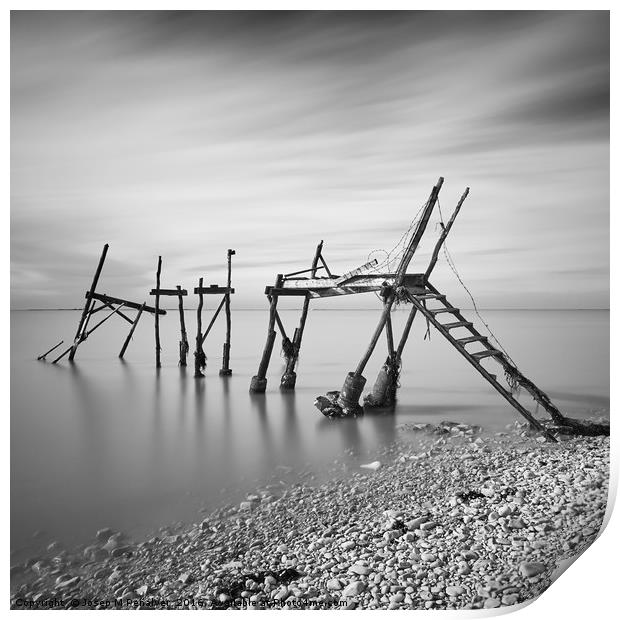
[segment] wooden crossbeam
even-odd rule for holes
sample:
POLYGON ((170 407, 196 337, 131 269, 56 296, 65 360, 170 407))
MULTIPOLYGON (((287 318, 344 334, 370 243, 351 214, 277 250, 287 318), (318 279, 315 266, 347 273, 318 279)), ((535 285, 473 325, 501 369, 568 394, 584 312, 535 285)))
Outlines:
POLYGON ((217 285, 211 285, 208 287, 198 287, 194 288, 194 294, 235 294, 235 289, 231 287, 221 287, 217 285))
MULTIPOLYGON (((133 320, 119 310, 117 313, 118 315, 131 324, 133 324, 133 320)), ((109 303, 105 302, 104 301, 103 306, 96 310, 93 310, 91 313, 95 312, 106 307, 113 310, 115 309, 113 305, 109 303)))
MULTIPOLYGON (((120 304, 130 308, 139 310, 142 306, 142 303, 133 302, 119 298, 109 296, 105 294, 91 293, 87 292, 85 296, 87 298, 98 300, 104 303, 115 304, 120 304)), ((156 308, 144 305, 143 311, 155 314, 156 308)), ((166 315, 166 310, 160 309, 156 312, 160 315, 166 315)))
POLYGON ((188 293, 186 289, 152 289, 149 293, 149 295, 170 296, 175 296, 173 297, 182 296, 186 296, 188 293))

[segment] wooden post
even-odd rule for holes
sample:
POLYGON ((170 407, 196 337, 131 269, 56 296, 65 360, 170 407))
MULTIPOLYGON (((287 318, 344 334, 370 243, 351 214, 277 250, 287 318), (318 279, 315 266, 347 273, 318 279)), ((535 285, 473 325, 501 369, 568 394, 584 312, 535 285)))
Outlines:
POLYGON ((187 354, 189 351, 189 346, 186 329, 184 314, 183 300, 183 296, 181 293, 181 286, 177 285, 176 287, 179 293, 178 296, 179 311, 181 334, 181 339, 179 345, 179 365, 183 367, 187 366, 187 354))
POLYGON ((430 262, 425 274, 425 278, 428 279, 437 262, 439 252, 446 239, 459 212, 463 204, 469 193, 469 187, 466 188, 459 201, 450 219, 443 229, 434 249, 430 262))
POLYGON ((197 324, 196 347, 194 354, 195 358, 195 378, 205 377, 202 371, 206 365, 206 356, 203 349, 202 342, 203 342, 202 335, 202 320, 203 298, 202 287, 203 289, 203 278, 199 278, 199 302, 197 312, 197 324))
POLYGON ((408 267, 425 231, 443 183, 444 177, 440 177, 437 183, 433 188, 421 218, 417 226, 397 269, 394 285, 385 300, 381 316, 367 349, 354 372, 348 373, 338 398, 338 403, 345 412, 354 414, 360 410, 359 400, 366 381, 362 374, 374 350, 390 314, 395 298, 395 292, 402 284, 408 267))
POLYGON ((106 242, 104 246, 98 265, 89 290, 83 310, 74 339, 74 343, 69 354, 69 360, 73 362, 77 348, 82 340, 80 338, 85 322, 89 316, 92 303, 91 295, 95 292, 107 253, 109 246, 106 242))
MULTIPOLYGON (((397 348, 393 355, 389 355, 385 363, 379 372, 372 393, 365 398, 365 405, 371 407, 379 407, 390 406, 394 404, 403 351, 411 330, 412 324, 418 310, 414 305, 410 312, 397 348)), ((443 229, 432 254, 424 279, 427 280, 436 265, 440 249, 445 241, 456 218, 469 192, 469 188, 466 188, 459 201, 452 216, 443 229)))
MULTIPOLYGON (((250 388, 250 392, 261 393, 265 392, 267 383, 266 374, 270 360, 276 336, 275 327, 278 296, 272 293, 270 301, 270 309, 266 343, 264 349, 257 373, 251 380, 250 388)), ((275 288, 279 288, 283 278, 282 274, 278 274, 276 279, 275 288)))
MULTIPOLYGON (((285 371, 281 378, 280 388, 283 390, 294 390, 296 383, 296 374, 295 369, 298 359, 304 330, 310 303, 310 296, 306 295, 304 299, 299 325, 294 333, 292 345, 289 349, 290 353, 286 357, 286 364, 285 371)), ((321 240, 316 249, 310 272, 313 279, 316 275, 318 267, 318 263, 322 256, 323 240, 321 240)), ((327 268, 325 262, 324 267, 327 268)))
POLYGON ((227 288, 229 289, 225 296, 226 332, 226 339, 223 348, 223 356, 222 367, 219 372, 219 376, 228 376, 232 374, 230 367, 230 353, 231 331, 230 289, 231 287, 231 257, 236 254, 235 250, 228 249, 227 256, 228 260, 227 283, 227 288))
POLYGON ((119 358, 123 359, 125 353, 129 343, 137 326, 139 320, 141 316, 146 305, 146 302, 144 302, 138 311, 137 315, 133 322, 125 341, 119 354, 119 358))
POLYGON ((161 368, 160 352, 161 350, 159 328, 159 297, 160 281, 162 262, 161 255, 158 258, 158 263, 156 277, 155 310, 156 308, 155 317, 155 327, 156 361, 156 368, 161 368))

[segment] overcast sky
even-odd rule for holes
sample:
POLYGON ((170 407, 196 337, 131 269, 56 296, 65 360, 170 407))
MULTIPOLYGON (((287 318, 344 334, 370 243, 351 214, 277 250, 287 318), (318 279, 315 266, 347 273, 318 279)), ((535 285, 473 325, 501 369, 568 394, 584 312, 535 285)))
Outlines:
MULTIPOLYGON (((460 272, 482 307, 609 307, 609 18, 607 12, 491 13, 256 13, 12 12, 11 29, 11 218, 12 308, 80 306, 104 243, 111 244, 99 291, 143 302, 154 283, 157 255, 163 255, 162 287, 194 287, 201 275, 207 284, 225 281, 226 248, 235 248, 234 277, 236 307, 265 307, 264 286, 273 282, 275 274, 308 267, 318 240, 325 239, 324 255, 334 272, 344 272, 365 263, 371 250, 394 247, 440 175, 446 177, 440 203, 446 219, 466 186, 472 189, 447 244, 460 272)), ((434 281, 459 304, 466 298, 444 261, 438 264, 434 281)), ((373 295, 319 302, 322 307, 377 306, 373 295)), ((438 232, 433 221, 421 261, 438 232)))

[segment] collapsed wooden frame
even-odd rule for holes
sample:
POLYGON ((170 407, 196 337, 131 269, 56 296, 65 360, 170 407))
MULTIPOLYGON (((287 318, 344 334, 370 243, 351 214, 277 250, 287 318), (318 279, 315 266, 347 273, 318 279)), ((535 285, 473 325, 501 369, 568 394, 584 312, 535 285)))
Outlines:
POLYGON ((251 378, 250 391, 260 393, 266 390, 267 380, 266 375, 276 337, 275 326, 281 331, 286 367, 279 386, 284 390, 294 389, 296 381, 295 367, 298 361, 302 338, 311 299, 373 292, 378 292, 383 304, 381 315, 367 347, 354 371, 348 373, 341 389, 318 397, 315 404, 326 416, 356 416, 363 411, 360 400, 366 381, 363 373, 383 331, 386 335, 388 355, 378 375, 372 391, 365 399, 365 407, 392 407, 395 401, 402 356, 416 313, 422 314, 453 347, 470 362, 487 382, 535 428, 551 441, 556 439, 545 426, 514 397, 513 393, 497 381, 497 377, 482 365, 483 360, 492 359, 498 362, 514 384, 523 387, 550 415, 555 424, 577 427, 575 422, 563 416, 547 395, 521 373, 504 353, 495 349, 453 305, 428 280, 437 262, 440 251, 469 192, 469 187, 464 191, 449 221, 443 226, 425 273, 408 274, 407 270, 425 232, 444 180, 441 176, 433 188, 397 268, 394 273, 371 273, 377 262, 372 261, 339 277, 331 273, 322 255, 323 241, 318 246, 310 269, 278 275, 274 285, 266 287, 265 291, 269 304, 269 317, 266 342, 256 375, 251 378), (304 298, 300 321, 291 341, 287 336, 277 311, 279 296, 299 296, 304 298), (396 346, 391 318, 392 308, 397 301, 405 301, 412 306, 399 341, 396 346), (441 323, 438 314, 455 317, 451 323, 441 323), (478 344, 484 348, 474 353, 466 347, 470 344, 478 344), (328 277, 317 277, 316 272, 323 267, 328 277), (451 330, 465 330, 465 334, 455 337, 451 330), (434 307, 428 305, 437 302, 441 305, 434 307))
MULTIPOLYGON (((179 285, 172 289, 161 288, 162 256, 158 257, 156 276, 156 287, 148 293, 156 298, 154 306, 96 292, 109 247, 105 244, 90 287, 85 296, 86 301, 84 305, 72 344, 53 360, 54 365, 68 355, 69 361, 73 361, 79 346, 97 329, 113 316, 117 315, 130 324, 130 329, 119 353, 119 358, 123 359, 142 314, 146 312, 155 315, 155 338, 156 368, 161 368, 161 347, 159 327, 159 317, 167 314, 166 310, 160 309, 160 297, 165 296, 177 297, 178 303, 181 337, 179 343, 179 365, 183 367, 187 365, 187 356, 190 348, 186 329, 183 299, 189 293, 179 285), (91 316, 107 308, 112 311, 93 326, 89 328, 91 316), (132 319, 121 311, 124 307, 138 310, 136 317, 132 319)), ((198 318, 195 359, 195 377, 204 376, 201 370, 205 368, 206 362, 203 345, 223 306, 226 318, 226 334, 223 350, 222 367, 219 372, 220 376, 228 376, 232 374, 230 366, 231 334, 231 295, 236 291, 232 287, 231 260, 236 251, 229 248, 227 252, 227 286, 223 287, 216 285, 204 288, 202 277, 193 292, 199 295, 198 318), (203 298, 205 294, 223 294, 222 300, 214 314, 206 331, 202 334, 202 318, 203 298)), ((63 344, 62 340, 36 359, 41 361, 63 344)))

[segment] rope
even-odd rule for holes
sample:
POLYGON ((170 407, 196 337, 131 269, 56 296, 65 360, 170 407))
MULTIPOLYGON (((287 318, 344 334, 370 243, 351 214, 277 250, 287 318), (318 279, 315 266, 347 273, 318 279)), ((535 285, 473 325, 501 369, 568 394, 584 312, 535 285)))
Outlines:
MULTIPOLYGON (((446 260, 452 271, 468 295, 473 305, 474 310, 478 318, 483 324, 491 337, 513 367, 518 372, 517 365, 507 352, 479 311, 475 299, 470 291, 463 281, 448 250, 446 242, 444 239, 443 250, 446 260)), ((517 376, 505 368, 505 378, 512 393, 517 392, 520 387, 517 376)), ((437 202, 442 226, 444 226, 443 217, 439 200, 437 202)))

